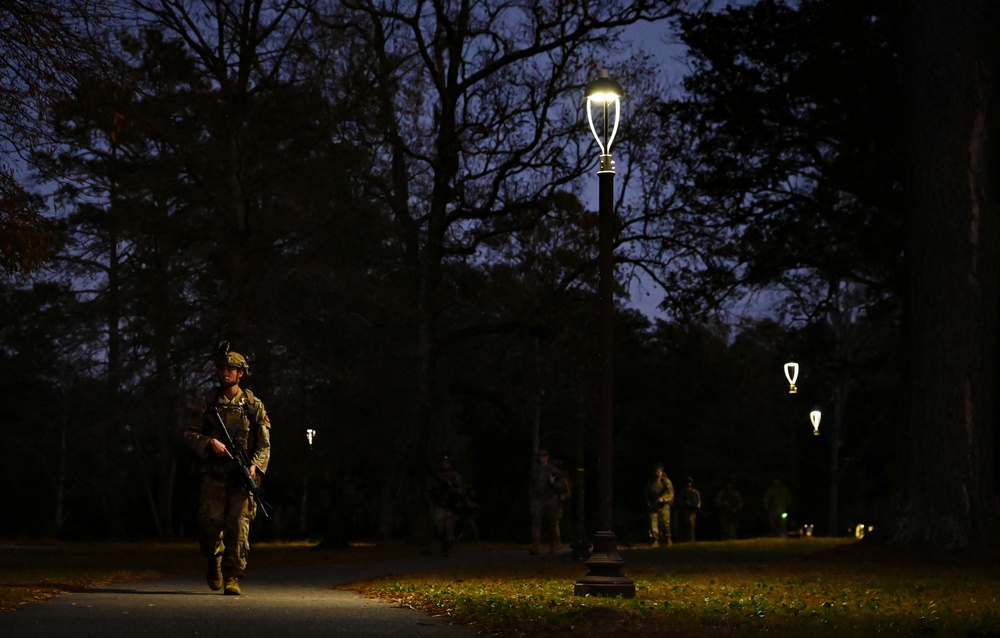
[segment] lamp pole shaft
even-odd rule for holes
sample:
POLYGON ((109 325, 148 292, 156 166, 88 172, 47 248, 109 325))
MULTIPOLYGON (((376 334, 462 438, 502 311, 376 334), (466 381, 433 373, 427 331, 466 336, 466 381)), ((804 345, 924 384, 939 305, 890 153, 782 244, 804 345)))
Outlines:
POLYGON ((616 538, 612 528, 613 390, 613 318, 614 236, 616 229, 613 201, 613 186, 614 170, 611 155, 601 155, 599 172, 599 234, 598 241, 600 345, 600 429, 598 475, 599 485, 598 531, 594 534, 593 551, 590 559, 586 561, 589 571, 575 586, 575 594, 630 598, 635 596, 635 584, 621 572, 624 562, 618 551, 616 538))
POLYGON ((613 189, 614 171, 599 171, 599 292, 600 360, 600 421, 599 501, 599 530, 612 530, 613 505, 612 488, 613 467, 613 322, 614 230, 613 189))

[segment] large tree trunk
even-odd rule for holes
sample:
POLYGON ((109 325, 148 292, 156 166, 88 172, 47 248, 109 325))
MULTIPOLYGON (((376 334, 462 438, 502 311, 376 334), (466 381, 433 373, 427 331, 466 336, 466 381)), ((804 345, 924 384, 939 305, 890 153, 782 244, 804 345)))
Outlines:
POLYGON ((898 437, 899 471, 894 518, 889 530, 893 543, 952 548, 980 545, 997 540, 997 505, 994 470, 994 442, 998 312, 997 161, 997 55, 995 45, 998 24, 996 0, 977 0, 956 4, 948 0, 925 0, 910 2, 907 26, 907 121, 910 146, 905 158, 906 251, 905 400, 898 437))

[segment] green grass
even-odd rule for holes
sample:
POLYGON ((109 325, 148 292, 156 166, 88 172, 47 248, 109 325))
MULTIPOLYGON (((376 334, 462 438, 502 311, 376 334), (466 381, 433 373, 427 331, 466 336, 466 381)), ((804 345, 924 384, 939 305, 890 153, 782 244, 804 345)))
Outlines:
POLYGON ((1000 636, 1000 571, 995 563, 964 556, 921 557, 859 547, 851 541, 831 539, 764 540, 678 545, 668 549, 622 550, 626 572, 637 588, 634 599, 575 597, 573 584, 587 572, 584 566, 567 560, 533 557, 515 563, 493 564, 366 583, 358 587, 364 594, 442 615, 499 634, 525 636, 809 636, 813 638, 849 636, 960 636, 964 638, 1000 636))
MULTIPOLYGON (((665 549, 621 549, 626 574, 635 584, 636 596, 629 600, 574 596, 574 583, 586 574, 587 567, 565 556, 529 556, 524 546, 459 545, 457 554, 478 552, 475 562, 455 560, 456 565, 430 573, 412 574, 349 585, 365 595, 441 615, 485 632, 506 636, 644 636, 697 638, 711 636, 808 636, 812 638, 851 636, 949 636, 979 638, 1000 637, 1000 564, 996 552, 921 554, 897 551, 843 539, 812 538, 780 541, 771 539, 674 545, 665 549)), ((204 565, 193 543, 67 544, 0 545, 0 613, 67 591, 170 574, 200 572, 204 565)), ((257 543, 251 552, 251 569, 271 566, 390 559, 433 549, 399 543, 326 550, 307 543, 257 543)))

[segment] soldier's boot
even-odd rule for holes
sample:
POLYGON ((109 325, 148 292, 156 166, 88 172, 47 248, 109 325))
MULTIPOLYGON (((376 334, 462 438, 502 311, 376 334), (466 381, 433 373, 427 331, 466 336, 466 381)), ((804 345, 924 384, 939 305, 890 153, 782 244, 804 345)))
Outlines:
POLYGON ((659 540, 654 539, 651 544, 651 548, 658 548, 660 545, 661 544, 657 541, 659 540))
POLYGON ((529 553, 533 555, 537 555, 539 553, 540 547, 538 542, 533 542, 529 550, 529 553))
POLYGON ((225 579, 225 586, 224 595, 241 595, 241 590, 238 578, 233 576, 227 576, 225 579))
POLYGON ((665 542, 665 546, 669 547, 673 545, 672 539, 668 537, 665 542))
POLYGON ((223 588, 223 576, 221 570, 221 564, 222 556, 217 556, 208 558, 206 577, 207 584, 213 591, 217 591, 223 588))

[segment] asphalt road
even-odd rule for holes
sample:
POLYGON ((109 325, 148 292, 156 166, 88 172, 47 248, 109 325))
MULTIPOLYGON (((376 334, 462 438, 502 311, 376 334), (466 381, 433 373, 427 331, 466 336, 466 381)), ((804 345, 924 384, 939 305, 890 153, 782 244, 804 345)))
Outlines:
POLYGON ((63 595, 0 615, 0 638, 41 637, 102 638, 124 636, 143 638, 175 638, 179 636, 259 638, 328 636, 442 638, 466 638, 480 634, 473 628, 452 624, 448 617, 434 617, 422 612, 365 598, 354 592, 332 587, 384 575, 411 573, 451 564, 481 560, 482 554, 456 554, 451 557, 425 555, 385 562, 315 565, 307 567, 254 569, 252 562, 241 582, 243 596, 228 596, 209 590, 201 573, 120 584, 63 595))

